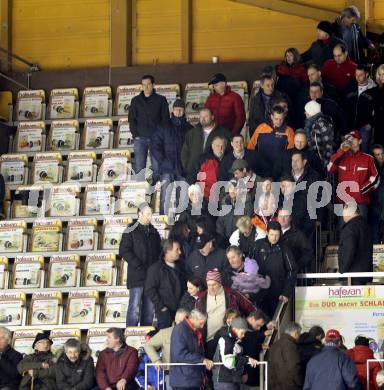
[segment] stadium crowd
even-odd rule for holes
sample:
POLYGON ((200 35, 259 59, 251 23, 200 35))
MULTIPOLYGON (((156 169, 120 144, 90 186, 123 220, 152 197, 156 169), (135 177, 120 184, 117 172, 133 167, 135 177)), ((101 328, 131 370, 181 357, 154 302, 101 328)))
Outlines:
MULTIPOLYGON (((139 205, 138 220, 122 237, 119 254, 128 264, 127 286, 130 292, 126 326, 157 326, 149 335, 143 350, 138 351, 126 344, 123 331, 117 328, 108 329, 105 350, 100 352, 95 369, 88 347, 73 339, 67 341, 61 354, 54 357, 50 351, 51 340, 47 334, 38 334, 33 346, 34 353, 23 357, 10 346, 11 333, 3 327, 0 333, 0 389, 73 390, 126 390, 144 388, 144 363, 151 362, 148 388, 158 386, 157 369, 163 374, 167 387, 175 390, 209 388, 220 390, 254 389, 260 385, 258 360, 266 338, 277 325, 272 319, 279 302, 287 303, 293 294, 298 274, 317 271, 315 249, 317 224, 326 228, 336 225, 339 272, 371 272, 373 244, 382 243, 384 236, 384 64, 376 67, 374 80, 370 75, 371 70, 366 64, 366 52, 374 47, 359 29, 359 9, 352 6, 344 8, 336 22, 322 21, 317 25, 317 39, 303 54, 294 48, 287 49, 281 65, 265 68, 260 78, 260 88, 250 98, 247 137, 243 131, 246 115, 242 98, 228 86, 225 75, 218 73, 209 81, 214 90, 199 113, 199 124, 194 127, 186 121, 184 101, 177 99, 170 118, 166 99, 155 92, 153 75, 146 75, 141 79, 143 91, 132 100, 128 118, 134 141, 135 172, 140 179, 150 152, 153 183, 161 182, 160 214, 172 215, 171 189, 176 188, 176 207, 183 203, 185 207, 173 216, 175 221, 164 243, 152 223, 152 208, 147 204, 139 205), (188 365, 167 367, 167 363, 184 363, 188 365)), ((346 349, 338 329, 323 330, 316 325, 303 334, 300 325, 292 322, 285 325, 282 336, 267 350, 269 390, 367 389, 366 361, 375 357, 368 337, 358 336, 352 349, 346 349)), ((384 374, 379 363, 370 364, 370 389, 384 389, 384 374)), ((357 285, 370 282, 363 278, 353 280, 357 285)))

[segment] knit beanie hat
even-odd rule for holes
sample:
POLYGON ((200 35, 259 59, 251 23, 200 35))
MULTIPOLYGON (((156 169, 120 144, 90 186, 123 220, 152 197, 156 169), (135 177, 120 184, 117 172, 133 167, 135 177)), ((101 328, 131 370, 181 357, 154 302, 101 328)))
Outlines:
POLYGON ((219 270, 215 268, 215 269, 208 271, 206 276, 206 280, 207 282, 211 280, 215 281, 220 284, 222 284, 222 282, 221 275, 219 270))
POLYGON ((311 117, 321 112, 321 105, 315 101, 309 101, 305 106, 305 112, 311 117))
POLYGON ((38 333, 35 338, 34 343, 33 341, 32 348, 34 349, 36 344, 40 341, 44 340, 48 340, 51 345, 53 343, 51 339, 49 337, 49 332, 44 332, 42 333, 38 333))
POLYGON ((317 30, 318 29, 325 32, 329 35, 331 36, 333 32, 332 24, 328 21, 320 21, 317 26, 317 30))

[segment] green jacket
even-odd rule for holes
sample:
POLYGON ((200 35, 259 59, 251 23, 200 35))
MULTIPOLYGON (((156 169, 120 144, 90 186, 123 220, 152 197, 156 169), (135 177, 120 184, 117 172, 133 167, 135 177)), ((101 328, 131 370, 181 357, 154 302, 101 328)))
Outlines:
POLYGON ((232 137, 231 132, 222 126, 218 125, 213 129, 209 135, 206 143, 204 148, 204 137, 203 130, 202 126, 199 124, 187 132, 181 153, 181 159, 184 170, 189 174, 195 166, 201 154, 209 151, 213 140, 217 136, 221 136, 227 139, 228 143, 228 146, 230 146, 230 142, 232 137))
POLYGON ((33 386, 34 390, 57 390, 56 383, 55 371, 55 367, 53 359, 53 354, 49 352, 50 353, 35 353, 25 356, 22 361, 18 364, 17 368, 19 372, 23 377, 19 386, 19 390, 31 390, 32 378, 27 372, 33 368, 34 372, 33 386), (43 362, 49 363, 49 368, 44 370, 41 366, 43 362))

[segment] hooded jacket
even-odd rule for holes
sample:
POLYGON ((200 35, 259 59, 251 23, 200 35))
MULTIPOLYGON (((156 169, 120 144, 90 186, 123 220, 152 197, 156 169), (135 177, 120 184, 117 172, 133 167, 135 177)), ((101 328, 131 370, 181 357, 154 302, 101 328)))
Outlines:
POLYGON ((91 351, 87 344, 82 344, 80 355, 77 361, 73 363, 68 359, 64 351, 59 354, 55 365, 56 375, 56 381, 58 389, 63 390, 89 390, 93 388, 95 384, 94 378, 95 374, 94 362, 91 356, 91 351))
MULTIPOLYGON (((364 389, 367 389, 367 359, 375 359, 373 352, 368 346, 358 345, 353 348, 348 350, 347 354, 355 363, 358 375, 360 381, 363 385, 364 389)), ((370 389, 373 390, 377 389, 376 378, 378 372, 381 371, 381 366, 379 362, 370 362, 369 367, 370 389)))
POLYGON ((305 373, 307 365, 311 358, 321 352, 323 345, 321 341, 315 338, 308 332, 303 332, 300 336, 298 343, 300 358, 303 371, 305 373))
POLYGON ((20 374, 23 375, 19 388, 19 390, 30 390, 32 382, 32 377, 28 374, 29 369, 34 371, 33 385, 36 390, 57 390, 56 382, 55 369, 53 355, 51 352, 44 353, 42 352, 35 352, 35 353, 25 356, 22 361, 20 361, 17 367, 20 374), (46 363, 50 364, 48 369, 42 369, 42 363, 46 363))
POLYGON ((231 90, 231 86, 226 86, 225 93, 221 95, 214 91, 208 98, 205 104, 205 108, 208 108, 213 114, 217 123, 231 131, 232 135, 239 134, 244 125, 245 119, 245 115, 244 102, 239 94, 231 90))
POLYGON ((193 126, 187 121, 184 115, 182 118, 176 117, 172 114, 169 125, 157 128, 152 137, 151 148, 151 152, 159 164, 159 174, 161 175, 166 174, 183 175, 183 168, 181 160, 181 151, 185 138, 186 134, 193 126))
POLYGON ((135 377, 139 363, 138 358, 138 351, 134 348, 124 344, 119 350, 115 351, 112 349, 107 348, 100 352, 96 366, 96 378, 97 384, 100 390, 104 390, 115 385, 119 380, 124 378, 127 382, 126 386, 126 390, 136 389, 135 377))

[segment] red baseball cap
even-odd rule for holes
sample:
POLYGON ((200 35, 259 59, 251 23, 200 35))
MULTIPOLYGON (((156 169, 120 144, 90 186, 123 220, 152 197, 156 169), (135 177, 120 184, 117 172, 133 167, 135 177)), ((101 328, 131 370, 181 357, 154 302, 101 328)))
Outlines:
POLYGON ((363 138, 361 137, 361 133, 357 130, 355 130, 351 131, 351 132, 347 134, 346 138, 351 137, 358 139, 359 139, 363 138))
POLYGON ((326 332, 325 339, 327 341, 333 341, 340 340, 341 338, 341 336, 338 330, 334 329, 331 329, 326 332))

